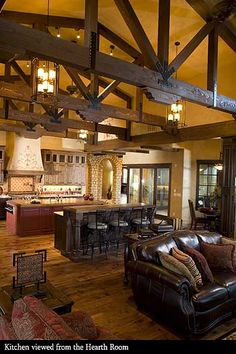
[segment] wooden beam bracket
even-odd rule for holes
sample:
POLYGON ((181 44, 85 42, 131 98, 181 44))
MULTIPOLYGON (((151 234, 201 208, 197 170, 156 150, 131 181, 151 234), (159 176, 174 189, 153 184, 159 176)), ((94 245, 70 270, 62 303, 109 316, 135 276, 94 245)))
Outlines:
POLYGON ((96 59, 97 43, 97 33, 95 32, 91 32, 90 40, 89 53, 89 57, 90 67, 93 71, 95 69, 96 63, 96 59))

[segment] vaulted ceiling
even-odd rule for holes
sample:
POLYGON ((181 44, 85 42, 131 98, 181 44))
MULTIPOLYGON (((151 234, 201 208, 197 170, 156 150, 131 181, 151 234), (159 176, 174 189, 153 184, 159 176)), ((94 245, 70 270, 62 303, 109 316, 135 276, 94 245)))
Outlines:
MULTIPOLYGON (((217 94, 232 98, 229 109, 223 109, 228 113, 210 109, 189 101, 196 101, 187 97, 179 90, 179 95, 187 100, 185 116, 187 125, 191 126, 224 121, 234 121, 232 115, 235 111, 234 104, 236 97, 235 87, 236 75, 235 67, 236 63, 236 4, 234 0, 229 1, 209 0, 171 0, 170 5, 170 26, 168 63, 175 63, 174 59, 195 36, 199 43, 189 56, 172 76, 191 85, 195 85, 206 91, 209 87, 209 72, 207 75, 208 53, 208 33, 213 33, 210 22, 215 21, 219 22, 217 29, 219 36, 218 47, 217 94), (201 29, 206 32, 201 39, 199 33, 201 29), (177 53, 175 44, 176 40, 180 42, 177 53)), ((111 43, 115 46, 112 59, 118 58, 130 63, 143 51, 144 65, 149 67, 148 56, 152 57, 153 53, 157 53, 158 43, 158 17, 159 1, 153 0, 142 1, 138 0, 125 1, 111 0, 98 0, 98 15, 100 39, 99 44, 99 51, 109 55, 111 43), (137 16, 145 33, 134 35, 137 29, 135 16, 137 16), (142 42, 146 40, 146 48, 142 48, 142 42), (131 10, 127 7, 127 3, 132 6, 131 10), (148 48, 148 40, 152 48, 148 48)), ((28 26, 33 25, 42 30, 42 23, 47 24, 49 32, 55 37, 59 30, 61 38, 70 41, 76 41, 79 46, 84 44, 84 31, 81 19, 85 19, 85 8, 84 1, 77 1, 49 0, 34 1, 34 7, 31 0, 21 2, 14 0, 5 0, 3 5, 0 19, 10 19, 28 26), (56 20, 56 16, 72 19, 67 21, 60 19, 56 20), (80 39, 75 38, 80 28, 80 39), (34 18, 34 14, 43 16, 34 18)), ((141 101, 137 99, 138 93, 135 86, 129 84, 130 80, 119 80, 124 82, 115 82, 116 92, 112 91, 103 101, 102 103, 120 107, 127 107, 139 112, 141 101)), ((143 112, 150 114, 145 119, 151 121, 155 116, 160 118, 166 116, 167 106, 160 103, 152 89, 142 100, 143 112)), ((61 88, 65 91, 67 86, 71 84, 71 78, 76 81, 68 70, 61 69, 61 88)), ((30 74, 26 61, 18 61, 16 62, 26 75, 30 74)), ((106 78, 100 76, 100 80, 105 81, 99 91, 101 93, 106 84, 111 82, 112 75, 108 74, 106 78)), ((107 115, 101 116, 100 121, 109 117, 114 118, 120 118, 120 114, 114 115, 107 111, 107 115)), ((119 72, 114 73, 115 78, 124 76, 117 61, 117 68, 119 72)), ((113 124, 126 128, 125 121, 118 120, 113 124)), ((19 69, 13 67, 10 74, 19 75, 19 69)), ((19 109, 25 109, 25 104, 16 100, 19 109)), ((79 76, 85 85, 89 85, 89 79, 79 76)), ((0 40, 0 58, 5 49, 0 40)), ((165 89, 163 93, 176 95, 176 91, 171 92, 165 89)), ((145 127, 142 123, 140 132, 146 133, 145 127)), ((1 75, 4 75, 4 64, 1 65, 1 75)), ((133 131, 139 127, 133 123, 133 131)), ((122 131, 119 137, 125 138, 122 131)), ((165 25, 165 19, 161 25, 165 25)), ((136 86, 142 86, 140 82, 136 86)), ((75 115, 71 114, 72 120, 75 115)), ((235 134, 234 129, 230 131, 235 134)), ((214 64, 212 59, 210 64, 214 64)), ((109 62, 107 68, 109 72, 109 62)), ((145 81, 144 86, 148 86, 145 81)), ((131 121, 136 121, 132 117, 131 121)))

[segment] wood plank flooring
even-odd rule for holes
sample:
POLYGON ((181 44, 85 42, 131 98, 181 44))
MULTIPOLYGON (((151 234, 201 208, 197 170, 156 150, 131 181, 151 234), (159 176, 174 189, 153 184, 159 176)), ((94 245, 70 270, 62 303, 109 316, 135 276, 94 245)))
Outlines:
MULTIPOLYGON (((88 257, 83 259, 78 263, 74 263, 61 255, 59 251, 54 248, 54 239, 53 235, 28 236, 24 237, 12 236, 7 234, 4 221, 0 221, 0 286, 5 286, 12 283, 12 277, 16 274, 16 270, 12 265, 12 254, 20 251, 29 252, 33 252, 38 249, 48 249, 48 260, 45 264, 45 269, 47 273, 47 277, 53 285, 59 288, 74 301, 72 310, 82 310, 90 313, 96 324, 103 326, 109 329, 121 339, 168 340, 177 340, 181 338, 169 330, 162 324, 156 322, 144 313, 137 310, 130 287, 123 284, 123 250, 120 250, 117 257, 114 251, 110 253, 107 260, 104 254, 99 255, 95 255, 93 261, 88 257)), ((206 339, 213 339, 219 336, 219 328, 212 335, 208 335, 206 339)), ((229 329, 224 327, 224 330, 229 329)))

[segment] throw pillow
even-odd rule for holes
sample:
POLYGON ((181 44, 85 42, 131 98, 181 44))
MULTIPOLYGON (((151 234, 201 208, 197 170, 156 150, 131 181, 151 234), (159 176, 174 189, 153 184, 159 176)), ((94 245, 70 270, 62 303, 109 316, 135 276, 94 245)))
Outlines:
POLYGON ((62 314, 63 319, 71 329, 81 336, 83 338, 87 339, 92 340, 96 339, 98 335, 97 332, 96 326, 91 317, 88 313, 82 311, 78 311, 76 312, 71 313, 63 315, 62 314))
POLYGON ((158 251, 158 253, 157 251, 162 266, 171 271, 178 274, 183 276, 187 278, 189 281, 192 287, 195 291, 198 291, 196 283, 192 275, 186 266, 174 257, 166 253, 158 251))
POLYGON ((213 275, 210 269, 206 259, 203 254, 202 254, 198 251, 195 249, 188 246, 181 242, 180 241, 179 246, 183 252, 191 256, 195 263, 202 277, 203 283, 204 284, 208 282, 213 283, 214 281, 213 275))
POLYGON ((192 258, 192 257, 178 249, 177 247, 173 247, 171 251, 173 256, 186 266, 194 278, 196 283, 198 286, 202 286, 203 284, 201 275, 195 263, 192 258))
POLYGON ((233 257, 233 255, 235 250, 235 246, 231 244, 210 244, 203 241, 200 241, 201 252, 205 257, 206 258, 210 268, 213 270, 225 271, 229 271, 234 272, 233 257))
POLYGON ((222 244, 231 244, 235 246, 235 249, 233 255, 233 263, 235 271, 236 269, 236 241, 225 237, 222 237, 221 240, 222 244))
POLYGON ((60 316, 51 310, 40 300, 32 296, 25 296, 24 298, 20 298, 14 302, 12 314, 12 323, 13 327, 18 339, 22 340, 45 339, 43 340, 76 339, 81 339, 81 337, 74 332, 63 320, 60 316))

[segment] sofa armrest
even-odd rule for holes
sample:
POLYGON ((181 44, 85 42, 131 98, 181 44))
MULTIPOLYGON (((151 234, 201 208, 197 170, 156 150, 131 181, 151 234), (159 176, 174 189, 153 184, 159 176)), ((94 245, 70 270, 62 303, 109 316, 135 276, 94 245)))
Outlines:
POLYGON ((184 292, 189 297, 191 290, 191 286, 188 280, 183 276, 173 273, 169 271, 163 267, 158 265, 146 262, 140 261, 130 261, 128 264, 128 268, 131 273, 136 273, 142 275, 155 281, 157 281, 165 286, 169 287, 181 294, 184 292))

